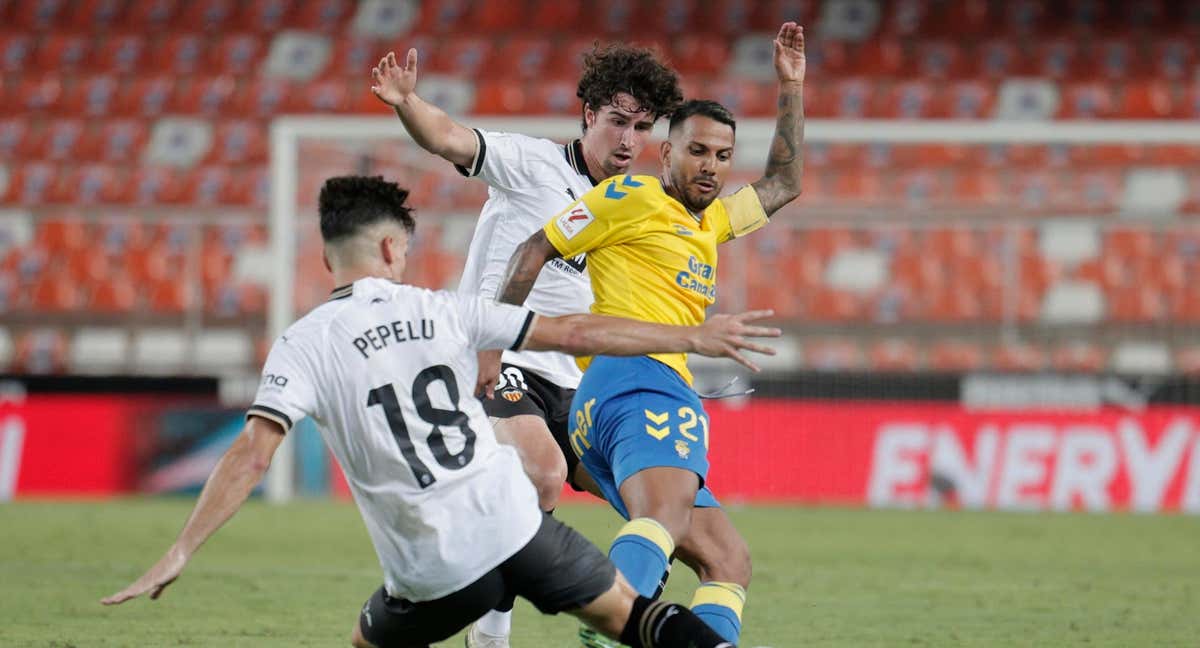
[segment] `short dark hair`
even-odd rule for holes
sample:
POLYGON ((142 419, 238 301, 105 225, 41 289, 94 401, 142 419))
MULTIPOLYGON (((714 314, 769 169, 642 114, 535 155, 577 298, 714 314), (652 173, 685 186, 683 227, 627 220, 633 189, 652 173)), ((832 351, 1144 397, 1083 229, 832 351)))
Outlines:
MULTIPOLYGON (((584 106, 596 111, 612 103, 619 92, 627 92, 636 99, 644 112, 650 113, 656 119, 670 115, 683 99, 676 72, 661 62, 652 50, 621 44, 613 44, 603 47, 597 42, 590 53, 585 53, 583 63, 584 70, 577 89, 577 97, 581 99, 584 106)), ((582 126, 586 131, 586 121, 582 126)))
POLYGON ((710 118, 718 122, 730 126, 736 133, 736 122, 731 112, 720 103, 712 100, 693 99, 681 104, 672 114, 669 125, 669 131, 673 132, 679 126, 692 116, 698 115, 710 118))
POLYGON ((355 234, 362 228, 384 220, 392 220, 399 224, 411 235, 416 227, 411 208, 405 205, 409 192, 393 182, 386 181, 380 176, 341 176, 327 179, 320 192, 319 201, 320 229, 324 242, 331 243, 355 234))

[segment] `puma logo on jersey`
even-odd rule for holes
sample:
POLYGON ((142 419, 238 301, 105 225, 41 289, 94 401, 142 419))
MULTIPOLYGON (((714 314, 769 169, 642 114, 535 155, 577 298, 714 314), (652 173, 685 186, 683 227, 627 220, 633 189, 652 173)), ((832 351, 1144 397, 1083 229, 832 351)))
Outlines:
POLYGON ((581 202, 559 216, 556 220, 556 226, 565 239, 570 240, 596 219, 586 204, 581 202))

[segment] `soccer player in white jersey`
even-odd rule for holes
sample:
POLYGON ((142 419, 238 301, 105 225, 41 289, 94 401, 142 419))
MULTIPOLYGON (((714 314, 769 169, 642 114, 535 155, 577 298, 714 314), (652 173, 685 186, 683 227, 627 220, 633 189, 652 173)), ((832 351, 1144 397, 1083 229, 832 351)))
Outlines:
POLYGON ((197 548, 239 509, 264 474, 284 434, 300 419, 311 416, 345 473, 384 572, 384 584, 365 604, 352 631, 352 645, 420 647, 449 637, 511 593, 524 596, 546 613, 569 612, 631 646, 732 647, 684 607, 638 596, 603 554, 576 532, 538 510, 536 493, 513 448, 498 444, 480 402, 468 394, 477 374, 476 351, 497 348, 557 350, 578 354, 632 355, 655 351, 692 352, 732 358, 749 365, 738 349, 771 352, 745 337, 776 336, 779 330, 747 325, 770 311, 714 318, 701 327, 664 326, 593 315, 543 317, 525 309, 474 296, 430 291, 399 284, 413 223, 403 189, 380 178, 348 177, 327 180, 319 199, 325 263, 341 287, 274 341, 244 431, 214 469, 176 542, 153 567, 124 590, 102 600, 110 606, 147 593, 155 599, 178 577, 197 548))
MULTIPOLYGON (((518 245, 542 227, 548 215, 559 212, 605 178, 626 173, 648 142, 656 119, 668 116, 683 99, 676 74, 647 50, 621 45, 612 45, 587 54, 576 94, 581 99, 582 137, 565 144, 513 133, 483 131, 462 125, 416 94, 418 52, 411 48, 402 66, 391 52, 373 70, 373 93, 393 107, 416 144, 454 164, 460 173, 486 182, 490 196, 482 207, 459 286, 460 292, 494 298, 507 263, 518 245)), ((574 359, 562 353, 524 350, 499 352, 481 353, 476 393, 485 396, 484 409, 493 420, 499 441, 516 446, 526 472, 537 489, 542 510, 554 510, 565 479, 574 489, 599 493, 568 443, 569 408, 581 375, 574 359)), ((593 299, 584 256, 548 262, 525 303, 537 313, 552 315, 588 312, 593 299)), ((486 615, 472 630, 468 648, 505 648, 511 624, 511 602, 505 601, 495 613, 486 615)))

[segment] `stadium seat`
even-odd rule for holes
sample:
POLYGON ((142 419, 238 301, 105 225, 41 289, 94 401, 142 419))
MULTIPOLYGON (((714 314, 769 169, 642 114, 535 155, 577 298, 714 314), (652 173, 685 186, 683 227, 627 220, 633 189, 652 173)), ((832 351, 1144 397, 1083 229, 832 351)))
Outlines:
POLYGON ((127 176, 118 168, 103 164, 88 164, 65 176, 59 188, 62 194, 61 201, 73 201, 83 205, 94 205, 121 201, 121 197, 126 188, 124 182, 127 176))
POLYGON ((1196 44, 1185 38, 1173 37, 1171 38, 1157 38, 1151 43, 1152 59, 1151 65, 1156 76, 1164 79, 1177 80, 1186 79, 1192 72, 1196 63, 1196 44))
POLYGON ((75 31, 86 31, 91 30, 106 31, 116 24, 123 17, 126 4, 124 0, 78 0, 70 11, 59 17, 56 24, 75 31))
POLYGON ((83 296, 78 283, 64 270, 52 270, 42 274, 34 284, 30 305, 34 312, 55 315, 77 311, 83 304, 83 296))
POLYGON ((1047 364, 1046 352, 1040 347, 1028 343, 1002 344, 994 350, 991 366, 994 370, 1005 372, 1038 372, 1044 370, 1047 364))
POLYGON ((872 345, 869 353, 870 365, 871 370, 881 372, 909 372, 921 369, 923 364, 922 351, 916 344, 908 340, 893 338, 888 338, 877 342, 872 345))
MULTIPOLYGON (((168 74, 188 75, 208 73, 208 49, 209 37, 196 33, 178 33, 168 35, 159 40, 151 49, 146 66, 138 71, 156 74, 168 74)), ((190 6, 208 6, 210 3, 194 3, 190 6)))
MULTIPOLYGON (((360 79, 364 87, 369 85, 370 71, 388 51, 395 51, 399 61, 403 61, 409 47, 414 46, 408 38, 400 43, 395 43, 359 36, 337 38, 333 40, 329 63, 325 66, 324 73, 325 78, 345 78, 360 79)), ((421 70, 429 53, 420 50, 418 66, 421 70)))
POLYGON ((546 38, 533 36, 518 36, 507 39, 497 46, 493 59, 494 63, 490 65, 488 75, 494 75, 501 78, 541 79, 544 75, 544 71, 549 65, 553 49, 552 45, 546 38))
POLYGON ((457 76, 474 77, 486 70, 490 70, 494 57, 494 44, 491 39, 479 37, 449 37, 440 43, 436 48, 429 52, 426 69, 432 72, 437 72, 457 76))
POLYGON ((245 75, 257 72, 259 65, 259 58, 263 50, 263 42, 256 34, 238 33, 223 35, 219 41, 213 44, 212 50, 215 54, 213 61, 215 66, 211 73, 225 75, 245 75))
POLYGON ((286 17, 285 22, 290 27, 311 31, 330 32, 340 31, 353 14, 354 3, 350 0, 312 0, 297 3, 294 10, 286 17))
POLYGON ((147 308, 153 313, 165 315, 181 315, 190 310, 196 302, 191 286, 178 277, 174 277, 156 282, 145 287, 147 298, 147 308))
POLYGON ((233 0, 206 0, 202 2, 184 2, 174 18, 174 27, 181 30, 191 31, 218 32, 226 28, 236 15, 238 3, 233 0))
POLYGON ((967 119, 982 119, 992 114, 996 98, 995 88, 989 84, 977 81, 961 81, 948 84, 931 95, 928 116, 938 118, 967 119))
MULTIPOLYGON (((525 28, 530 12, 529 3, 511 2, 480 2, 469 8, 466 16, 453 16, 455 12, 445 11, 457 3, 443 2, 441 6, 444 12, 439 18, 439 26, 445 31, 456 31, 465 27, 482 34, 494 34, 507 33, 525 28), (451 18, 454 22, 446 25, 447 18, 451 18)), ((558 24, 551 28, 561 31, 565 25, 558 24)))
POLYGON ((828 338, 811 338, 803 341, 802 349, 805 367, 820 371, 841 371, 862 369, 866 364, 861 348, 854 342, 846 339, 828 338))
POLYGON ((131 0, 122 19, 123 26, 150 33, 169 27, 178 14, 183 4, 175 0, 131 0))
POLYGON ((212 147, 213 134, 211 124, 206 120, 197 118, 165 117, 154 123, 142 160, 146 164, 188 168, 205 156, 212 147))
POLYGON ((138 34, 110 34, 101 38, 92 58, 89 62, 92 69, 98 72, 104 72, 126 74, 135 73, 144 67, 146 56, 146 43, 144 37, 138 34))
POLYGON ((964 372, 982 369, 986 366, 985 356, 982 350, 977 344, 963 340, 942 340, 933 343, 928 352, 928 366, 930 370, 944 372, 964 372))
POLYGON ((473 108, 473 112, 486 115, 510 115, 524 113, 528 111, 527 105, 529 98, 525 85, 504 80, 480 80, 477 84, 473 108))
POLYGON ((35 58, 36 68, 47 73, 72 70, 87 61, 93 42, 91 38, 80 34, 64 33, 52 33, 47 35, 42 39, 35 58))
POLYGON ((136 77, 122 86, 112 109, 114 114, 123 117, 133 117, 137 118, 156 117, 166 112, 170 100, 175 90, 177 79, 172 76, 156 76, 152 77, 136 77))
POLYGON ((217 77, 189 77, 178 85, 168 102, 168 112, 177 115, 203 115, 207 117, 218 117, 226 112, 226 108, 231 101, 237 86, 236 80, 230 76, 219 76, 217 77))
POLYGON ((140 156, 148 138, 148 132, 144 123, 139 120, 116 120, 105 122, 101 128, 100 136, 102 159, 112 162, 129 162, 140 156))
POLYGON ((0 71, 7 73, 18 73, 27 70, 34 59, 36 42, 32 36, 26 33, 12 32, 0 32, 0 71))
POLYGON ((240 7, 238 12, 233 19, 233 23, 239 29, 265 33, 276 31, 283 26, 284 22, 291 14, 293 7, 293 0, 251 0, 244 2, 239 2, 240 7))
MULTIPOLYGON (((67 13, 66 3, 59 0, 27 0, 15 3, 11 11, 11 26, 30 31, 46 29, 54 25, 60 15, 67 13)), ((4 6, 0 6, 1 11, 4 6)))
POLYGON ((331 55, 332 45, 325 35, 300 32, 285 31, 277 34, 272 38, 267 55, 262 66, 262 74, 267 77, 287 79, 298 81, 308 81, 320 75, 328 65, 331 55))
POLYGON ((65 86, 62 98, 58 105, 59 115, 73 117, 105 117, 113 111, 121 84, 115 76, 107 75, 97 75, 75 80, 65 86))
POLYGON ((8 100, 18 111, 10 114, 34 114, 51 112, 55 111, 62 96, 63 84, 55 78, 26 78, 21 79, 13 88, 11 96, 8 100))
POLYGON ((181 179, 181 202, 192 204, 200 206, 210 206, 223 204, 232 182, 232 177, 228 168, 221 166, 204 166, 195 169, 185 174, 181 179))
POLYGON ((1114 117, 1116 109, 1116 101, 1109 84, 1098 82, 1067 83, 1063 92, 1063 97, 1058 114, 1058 118, 1075 119, 1104 119, 1114 117))
POLYGON ((127 331, 121 328, 97 327, 89 326, 79 328, 74 332, 69 347, 68 369, 73 373, 86 374, 115 374, 123 370, 128 361, 129 339, 127 331))
POLYGON ((1082 341, 1077 341, 1064 344, 1054 349, 1051 358, 1051 366, 1055 371, 1064 372, 1097 373, 1103 371, 1107 362, 1106 352, 1097 345, 1082 341))
POLYGON ((915 65, 918 73, 923 79, 943 80, 960 78, 966 76, 969 70, 968 63, 956 42, 941 40, 931 40, 919 43, 916 48, 915 55, 915 65))
POLYGON ((282 114, 303 112, 303 100, 300 96, 300 89, 297 84, 281 79, 253 78, 244 81, 234 93, 233 98, 229 105, 229 115, 240 118, 267 119, 282 114))
POLYGON ((1052 285, 1045 291, 1041 307, 1040 319, 1049 324, 1089 324, 1101 321, 1104 317, 1106 308, 1105 297, 1100 287, 1094 283, 1082 281, 1061 281, 1052 285))
POLYGON ((55 328, 41 327, 24 331, 17 340, 13 365, 18 373, 25 373, 42 375, 62 373, 66 367, 67 347, 67 340, 63 332, 55 328))

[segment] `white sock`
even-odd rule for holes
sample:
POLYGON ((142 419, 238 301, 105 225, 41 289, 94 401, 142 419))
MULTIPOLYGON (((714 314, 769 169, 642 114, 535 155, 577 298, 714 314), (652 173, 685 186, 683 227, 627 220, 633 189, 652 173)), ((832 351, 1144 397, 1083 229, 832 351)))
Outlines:
POLYGON ((485 634, 496 637, 508 637, 511 632, 511 625, 512 611, 502 612, 495 610, 490 610, 475 622, 475 627, 485 634))

